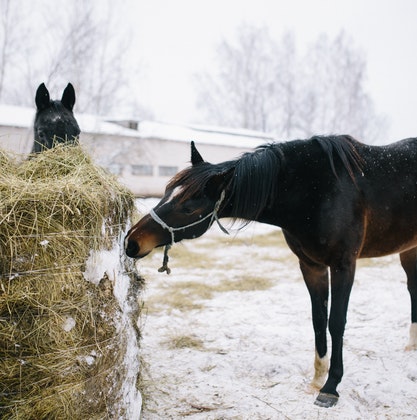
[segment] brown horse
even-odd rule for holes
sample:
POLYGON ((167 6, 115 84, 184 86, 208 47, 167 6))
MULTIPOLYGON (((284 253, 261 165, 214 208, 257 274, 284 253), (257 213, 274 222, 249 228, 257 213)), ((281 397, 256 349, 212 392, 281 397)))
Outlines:
POLYGON ((214 164, 205 162, 192 142, 192 166, 179 173, 168 183, 164 197, 153 210, 130 229, 125 239, 126 253, 131 258, 142 258, 158 247, 201 236, 218 218, 227 217, 265 223, 281 227, 288 245, 299 259, 301 270, 311 298, 316 351, 314 385, 321 389, 315 403, 326 408, 336 404, 339 396, 336 389, 343 376, 343 337, 350 294, 354 279, 357 259, 399 253, 402 266, 406 272, 411 300, 411 329, 409 348, 417 347, 417 138, 408 139, 386 146, 371 146, 363 144, 348 136, 330 136, 265 145, 235 160, 214 164), (329 369, 326 335, 327 325, 332 339, 332 349, 329 369), (329 270, 331 291, 330 315, 328 318, 329 270))

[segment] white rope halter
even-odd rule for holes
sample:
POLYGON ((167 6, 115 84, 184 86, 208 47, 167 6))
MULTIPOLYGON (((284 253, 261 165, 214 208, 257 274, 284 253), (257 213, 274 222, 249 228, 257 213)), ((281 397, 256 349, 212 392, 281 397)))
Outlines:
POLYGON ((167 224, 157 215, 153 209, 150 210, 149 214, 153 220, 159 224, 162 228, 168 230, 171 235, 171 240, 170 244, 166 245, 164 252, 164 258, 162 267, 158 271, 162 272, 166 271, 169 275, 171 270, 167 267, 168 261, 168 252, 171 247, 175 241, 175 232, 183 230, 197 225, 203 222, 211 217, 208 228, 210 228, 215 220, 223 233, 230 234, 221 224, 218 218, 218 212, 222 202, 223 202, 225 195, 225 191, 223 190, 219 199, 216 203, 214 208, 212 212, 208 213, 207 215, 200 219, 187 225, 179 227, 172 227, 167 224))
POLYGON ((208 228, 210 228, 215 220, 219 225, 222 231, 228 234, 227 230, 220 224, 217 213, 221 204, 224 199, 225 194, 223 190, 219 200, 216 203, 213 211, 208 214, 202 218, 196 221, 184 226, 178 227, 172 227, 168 225, 157 215, 152 208, 149 213, 153 220, 157 222, 161 227, 169 231, 171 235, 171 245, 174 244, 175 239, 174 235, 176 231, 180 231, 199 224, 211 217, 211 219, 208 228))

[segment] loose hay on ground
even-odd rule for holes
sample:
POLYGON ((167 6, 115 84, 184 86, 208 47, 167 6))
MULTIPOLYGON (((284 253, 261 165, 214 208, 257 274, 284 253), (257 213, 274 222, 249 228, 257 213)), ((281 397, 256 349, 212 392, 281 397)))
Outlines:
MULTIPOLYGON (((134 211, 134 196, 118 183, 114 177, 95 165, 81 147, 61 146, 20 162, 0 150, 0 415, 3 419, 86 418, 105 418, 115 410, 113 398, 118 395, 114 388, 115 380, 124 373, 117 369, 125 352, 120 335, 124 333, 116 324, 120 319, 121 308, 112 292, 113 283, 105 275, 94 284, 86 281, 83 275, 91 250, 111 249, 119 239, 134 211)), ((131 282, 139 280, 134 275, 131 282)))

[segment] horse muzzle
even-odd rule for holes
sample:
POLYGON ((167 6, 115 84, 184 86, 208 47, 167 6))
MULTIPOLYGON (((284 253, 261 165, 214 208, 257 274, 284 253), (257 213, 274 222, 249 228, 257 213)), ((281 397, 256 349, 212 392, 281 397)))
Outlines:
POLYGON ((142 258, 146 256, 155 248, 159 246, 164 245, 166 241, 164 239, 160 234, 155 233, 136 225, 128 232, 125 238, 124 243, 125 252, 128 257, 138 259, 142 258))
POLYGON ((145 244, 141 245, 137 240, 129 238, 129 236, 126 236, 125 241, 125 252, 128 257, 138 259, 142 258, 148 255, 155 247, 153 244, 145 244))
POLYGON ((135 258, 140 258, 139 255, 140 248, 137 242, 133 240, 128 240, 126 237, 125 252, 128 257, 135 258))

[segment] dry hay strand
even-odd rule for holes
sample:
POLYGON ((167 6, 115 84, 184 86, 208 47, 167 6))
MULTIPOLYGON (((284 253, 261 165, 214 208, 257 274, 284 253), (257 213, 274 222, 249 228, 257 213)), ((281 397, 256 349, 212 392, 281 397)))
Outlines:
POLYGON ((94 284, 86 281, 83 272, 91 250, 111 249, 120 238, 134 212, 134 196, 119 184, 116 178, 94 164, 80 146, 59 146, 19 163, 0 150, 0 408, 0 418, 5 419, 41 419, 108 418, 112 408, 111 398, 115 381, 122 372, 114 372, 124 354, 122 331, 117 326, 121 316, 120 306, 114 296, 111 282, 105 275, 94 284))

